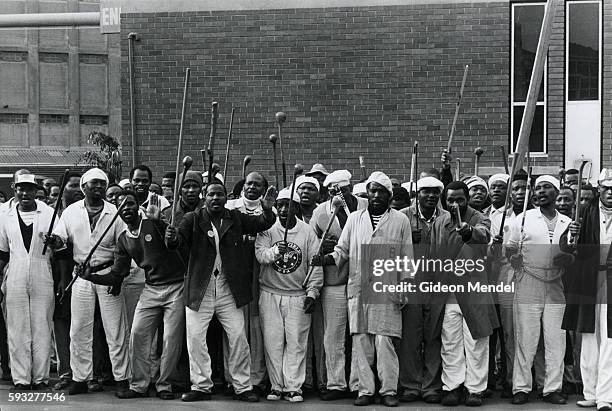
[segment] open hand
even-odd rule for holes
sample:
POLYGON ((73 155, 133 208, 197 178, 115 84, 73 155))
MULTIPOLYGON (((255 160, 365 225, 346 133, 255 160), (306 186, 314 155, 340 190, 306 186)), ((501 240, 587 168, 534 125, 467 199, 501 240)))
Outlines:
POLYGON ((154 221, 159 221, 161 214, 159 196, 155 193, 151 195, 151 196, 148 207, 147 206, 146 212, 147 218, 154 221))
POLYGON ((274 186, 270 186, 261 200, 261 204, 263 209, 266 210, 272 210, 273 207, 275 203, 278 192, 277 192, 275 187, 274 186))

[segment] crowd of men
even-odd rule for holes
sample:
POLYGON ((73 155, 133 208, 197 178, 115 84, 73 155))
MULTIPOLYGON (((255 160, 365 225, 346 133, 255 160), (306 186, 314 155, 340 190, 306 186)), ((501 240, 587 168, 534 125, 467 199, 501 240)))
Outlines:
POLYGON ((567 404, 567 394, 583 394, 577 406, 612 410, 612 314, 607 311, 612 234, 612 170, 602 169, 597 188, 578 180, 578 171, 569 169, 562 180, 549 174, 532 178, 521 169, 515 175, 469 176, 453 182, 450 154, 443 152, 441 170, 422 171, 417 181, 403 184, 378 170, 354 186, 349 170, 328 171, 320 163, 278 192, 260 172, 251 172, 229 192, 220 173, 213 177, 190 170, 181 175, 165 174, 160 184, 153 183, 153 172, 144 164, 131 169, 130 178, 113 184, 100 168, 68 174, 63 188, 50 178, 39 183, 30 170, 18 170, 14 176, 14 196, 0 196, 0 270, 2 278, 3 321, 0 325, 0 360, 4 380, 12 380, 16 390, 65 390, 71 395, 103 390, 102 385, 114 381, 117 397, 124 399, 147 397, 152 390, 163 400, 202 401, 219 392, 214 380, 221 380, 234 399, 253 403, 259 400, 301 402, 307 392, 317 392, 324 401, 352 398, 357 406, 379 403, 389 406, 420 401, 445 405, 479 406, 496 392, 516 406, 539 398, 551 404, 567 404), (422 270, 410 273, 396 268, 385 274, 392 284, 444 284, 440 292, 372 292, 372 260, 423 256, 448 261, 484 260, 484 270, 422 270), (478 292, 464 291, 468 283, 506 287, 478 292), (48 386, 52 357, 60 380, 52 387, 48 386), (175 182, 179 182, 178 202, 173 203, 175 182))

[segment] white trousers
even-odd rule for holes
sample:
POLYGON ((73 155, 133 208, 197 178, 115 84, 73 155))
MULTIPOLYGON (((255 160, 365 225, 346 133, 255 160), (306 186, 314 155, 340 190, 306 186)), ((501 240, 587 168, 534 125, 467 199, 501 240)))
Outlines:
POLYGON ((95 298, 99 301, 101 316, 108 346, 113 375, 116 381, 126 380, 130 377, 129 364, 129 330, 124 297, 122 295, 114 296, 108 294, 108 287, 94 284, 81 278, 77 278, 72 289, 71 305, 70 358, 74 381, 79 382, 90 381, 93 377, 93 327, 95 304, 95 298))
POLYGON ((311 315, 304 312, 303 306, 306 295, 288 296, 275 294, 261 290, 259 302, 259 309, 263 332, 266 361, 272 389, 284 392, 301 392, 301 387, 305 380, 306 374, 306 354, 309 330, 311 323, 311 315))
POLYGON ((463 384, 469 393, 480 393, 485 391, 487 387, 488 375, 489 343, 489 337, 476 339, 472 337, 459 305, 455 303, 447 303, 445 309, 441 335, 442 345, 441 353, 442 361, 442 382, 444 391, 451 391, 463 384))
POLYGON ((6 320, 10 365, 14 384, 33 384, 48 383, 51 351, 51 336, 54 301, 53 279, 47 273, 31 272, 13 273, 7 278, 6 287, 6 320))
POLYGON ((597 304, 595 315, 595 333, 582 333, 582 345, 580 361, 580 365, 584 389, 583 393, 586 400, 593 400, 598 402, 603 402, 612 403, 612 338, 608 338, 607 321, 607 304, 597 304))
POLYGON ((217 281, 212 275, 198 312, 186 307, 186 333, 190 367, 191 389, 195 391, 210 392, 213 387, 211 361, 206 342, 206 337, 210 321, 215 313, 228 338, 229 347, 228 364, 230 381, 237 394, 253 389, 250 382, 250 363, 249 346, 246 336, 243 310, 236 307, 235 301, 228 287, 223 285, 221 281, 217 281))
POLYGON ((359 381, 359 396, 367 395, 372 397, 375 393, 375 383, 373 369, 375 363, 381 385, 379 392, 382 395, 396 395, 399 375, 399 360, 394 346, 392 337, 383 335, 365 334, 352 334, 353 348, 352 353, 357 359, 356 361, 359 381))
MULTIPOLYGON (((323 312, 325 360, 327 376, 327 389, 332 390, 347 390, 347 384, 345 370, 346 361, 345 344, 348 320, 348 308, 346 292, 346 285, 340 285, 336 286, 324 286, 321 290, 321 301, 323 312)), ((352 356, 350 372, 350 381, 357 380, 356 371, 356 357, 352 356)))

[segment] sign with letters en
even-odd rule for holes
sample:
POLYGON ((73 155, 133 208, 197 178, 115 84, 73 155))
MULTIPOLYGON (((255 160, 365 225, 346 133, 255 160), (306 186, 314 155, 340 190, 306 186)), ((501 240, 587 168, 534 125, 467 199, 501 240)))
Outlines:
POLYGON ((100 28, 102 34, 120 33, 120 22, 121 6, 122 0, 101 0, 100 5, 100 28))

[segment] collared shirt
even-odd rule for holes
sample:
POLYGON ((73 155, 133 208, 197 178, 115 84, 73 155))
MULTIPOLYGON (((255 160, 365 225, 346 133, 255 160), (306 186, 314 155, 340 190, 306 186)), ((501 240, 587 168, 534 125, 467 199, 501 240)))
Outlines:
POLYGON ((559 244, 560 237, 570 224, 571 219, 564 215, 558 214, 556 223, 552 238, 549 237, 548 226, 544 217, 541 212, 539 207, 526 211, 523 232, 521 234, 521 228, 523 217, 523 213, 516 217, 511 228, 508 244, 514 247, 518 247, 523 242, 522 250, 524 265, 525 269, 534 274, 536 277, 553 279, 559 276, 562 270, 553 264, 553 257, 560 253, 559 244))
MULTIPOLYGON (((89 218, 85 204, 85 200, 80 200, 69 206, 65 209, 55 230, 54 234, 58 235, 65 243, 68 241, 73 245, 73 258, 76 263, 83 263, 92 248, 109 225, 117 210, 115 206, 105 201, 100 216, 96 225, 92 233, 89 223, 89 218)), ((125 223, 118 217, 113 224, 113 226, 105 236, 91 258, 90 265, 93 267, 113 260, 115 247, 120 234, 126 229, 125 223)))

